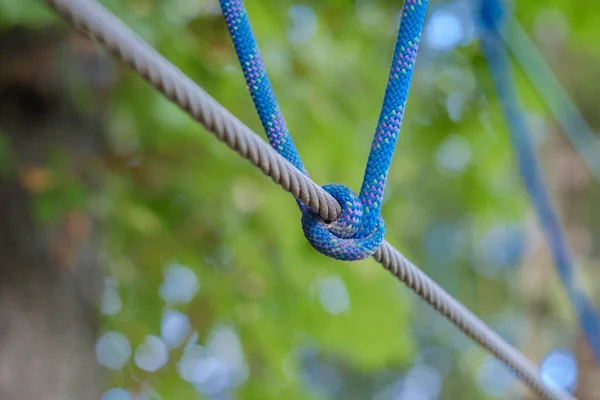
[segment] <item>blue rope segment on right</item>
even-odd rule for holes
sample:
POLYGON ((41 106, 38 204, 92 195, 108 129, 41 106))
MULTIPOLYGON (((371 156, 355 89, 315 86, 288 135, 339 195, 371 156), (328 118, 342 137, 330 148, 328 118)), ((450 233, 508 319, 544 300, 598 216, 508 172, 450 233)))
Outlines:
POLYGON ((573 279, 574 271, 574 262, 558 218, 554 210, 541 173, 524 116, 520 109, 510 69, 510 64, 499 33, 503 19, 503 10, 499 0, 481 0, 480 18, 482 31, 481 43, 483 51, 487 59, 494 84, 509 127, 514 148, 523 180, 545 234, 559 276, 576 313, 582 330, 595 355, 596 361, 600 362, 600 324, 597 311, 588 296, 574 285, 573 279))
POLYGON ((513 19, 507 29, 503 31, 505 43, 521 66, 523 70, 547 107, 554 115, 567 137, 598 183, 600 183, 600 144, 598 138, 558 80, 540 51, 531 40, 523 28, 513 19))
MULTIPOLYGON (((368 159, 362 186, 358 195, 344 185, 332 184, 322 187, 340 203, 342 213, 336 221, 324 221, 307 207, 301 204, 303 234, 314 248, 323 254, 339 260, 349 261, 365 259, 373 254, 379 247, 385 236, 385 225, 381 215, 381 205, 388 173, 390 168, 405 109, 427 7, 429 0, 405 0, 383 103, 368 159)), ((221 7, 249 90, 270 144, 299 170, 307 174, 292 140, 274 95, 242 0, 220 0, 221 7)))

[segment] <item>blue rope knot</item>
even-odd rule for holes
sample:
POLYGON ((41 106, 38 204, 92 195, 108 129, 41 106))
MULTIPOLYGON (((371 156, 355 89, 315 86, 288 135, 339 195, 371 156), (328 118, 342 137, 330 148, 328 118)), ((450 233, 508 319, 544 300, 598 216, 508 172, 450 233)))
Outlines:
POLYGON ((374 217, 369 213, 369 218, 365 218, 364 206, 359 196, 347 187, 339 184, 323 185, 323 189, 333 196, 340 204, 342 211, 337 220, 332 222, 326 222, 317 214, 304 206, 302 210, 302 226, 305 237, 316 250, 323 254, 338 260, 349 261, 361 260, 370 257, 379 247, 384 238, 385 232, 385 223, 379 213, 374 217))
MULTIPOLYGON (((359 196, 344 186, 328 185, 323 188, 338 200, 343 211, 339 219, 331 223, 324 221, 301 204, 303 230, 306 237, 315 249, 323 254, 339 260, 361 260, 375 253, 383 240, 385 228, 380 212, 386 182, 405 109, 428 3, 428 0, 405 0, 381 111, 375 131, 359 196)), ((221 7, 243 71, 246 82, 262 124, 271 145, 300 171, 307 173, 296 150, 270 84, 265 67, 242 0, 220 0, 221 7)))

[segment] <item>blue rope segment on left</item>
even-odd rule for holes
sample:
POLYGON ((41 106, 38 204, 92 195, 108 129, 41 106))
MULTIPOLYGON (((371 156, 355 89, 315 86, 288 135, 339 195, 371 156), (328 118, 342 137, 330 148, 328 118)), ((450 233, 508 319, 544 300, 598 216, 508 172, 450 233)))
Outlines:
POLYGON ((513 144, 524 183, 543 229, 560 278, 573 305, 582 330, 595 355, 596 360, 600 362, 600 324, 597 311, 588 296, 573 284, 574 262, 558 218, 554 210, 541 173, 524 116, 519 107, 519 103, 512 78, 508 56, 502 44, 499 33, 503 19, 503 11, 499 0, 481 0, 480 16, 482 32, 481 42, 483 51, 487 59, 494 84, 509 127, 513 144))
MULTIPOLYGON (((336 221, 325 221, 301 203, 303 233, 313 247, 323 254, 339 260, 352 261, 369 257, 378 249, 385 235, 385 225, 381 215, 381 205, 388 173, 390 168, 405 109, 427 7, 429 0, 405 0, 383 103, 370 151, 360 193, 356 194, 345 185, 331 184, 322 187, 340 203, 342 213, 336 221)), ((307 174, 292 140, 271 86, 242 0, 219 0, 249 90, 270 144, 299 170, 307 174)))

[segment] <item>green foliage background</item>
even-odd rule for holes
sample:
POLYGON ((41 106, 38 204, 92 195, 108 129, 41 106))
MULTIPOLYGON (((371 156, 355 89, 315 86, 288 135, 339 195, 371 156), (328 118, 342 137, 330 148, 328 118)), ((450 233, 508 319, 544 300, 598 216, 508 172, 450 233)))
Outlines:
MULTIPOLYGON (((232 324, 238 331, 251 372, 247 381, 237 392, 241 399, 293 399, 320 398, 304 383, 299 363, 285 361, 294 348, 306 346, 317 349, 320 357, 341 370, 345 386, 336 398, 365 399, 392 380, 386 373, 408 371, 427 342, 452 350, 452 369, 445 378, 441 399, 487 399, 477 387, 477 373, 485 354, 467 341, 459 352, 453 345, 458 334, 372 260, 348 264, 332 261, 314 252, 303 237, 295 201, 148 86, 141 78, 123 68, 115 87, 108 116, 111 152, 128 160, 127 167, 111 174, 104 191, 89 201, 94 211, 109 223, 103 262, 118 282, 124 309, 115 317, 106 318, 103 329, 124 332, 135 348, 148 334, 159 334, 163 304, 159 292, 165 266, 175 260, 195 270, 202 287, 192 303, 179 308, 188 314, 203 343, 214 324, 232 324), (350 312, 336 316, 325 311, 310 286, 319 277, 340 276, 352 302, 350 312)), ((493 325, 503 312, 531 318, 527 300, 516 293, 517 273, 511 268, 502 279, 485 277, 472 268, 474 243, 492 226, 531 219, 531 210, 520 182, 507 131, 475 40, 447 54, 422 51, 387 189, 384 212, 389 240, 474 312, 493 325), (436 151, 453 134, 467 140, 472 152, 469 166, 457 174, 442 173, 436 166, 436 151), (427 253, 424 238, 432 225, 443 223, 457 228, 433 255, 427 253), (452 121, 446 109, 446 98, 458 92, 464 104, 460 120, 452 121)), ((351 0, 303 1, 317 13, 318 29, 309 42, 292 43, 285 32, 291 27, 287 9, 297 1, 245 1, 278 98, 295 141, 312 178, 318 183, 339 182, 358 190, 384 90, 400 1, 374 1, 361 8, 351 0)), ((263 134, 221 17, 215 13, 219 3, 211 0, 107 0, 102 3, 256 132, 263 134)), ((515 13, 529 32, 542 9, 555 8, 564 14, 570 27, 565 45, 599 59, 600 48, 597 44, 599 14, 595 2, 558 0, 543 2, 520 2, 515 13)), ((168 366, 150 375, 133 366, 111 375, 111 384, 135 391, 142 380, 167 399, 192 399, 201 395, 177 375, 178 352, 173 352, 168 366)), ((41 25, 57 21, 40 0, 0 0, 0 21, 4 27, 16 24, 41 25)), ((577 330, 559 283, 552 277, 548 295, 553 306, 547 330, 562 324, 562 332, 543 342, 545 352, 568 341, 577 330)), ((528 111, 547 118, 545 109, 517 69, 521 97, 528 111)), ((544 355, 525 350, 536 362, 544 355)), ((431 11, 443 3, 433 2, 431 11)))

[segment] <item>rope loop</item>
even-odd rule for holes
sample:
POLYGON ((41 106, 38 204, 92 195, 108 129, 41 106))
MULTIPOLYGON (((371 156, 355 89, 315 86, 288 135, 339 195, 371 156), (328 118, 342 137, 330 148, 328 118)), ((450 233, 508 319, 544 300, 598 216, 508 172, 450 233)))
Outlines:
POLYGON ((321 187, 339 202, 342 211, 337 220, 330 222, 325 221, 317 214, 307 208, 303 207, 302 214, 302 226, 305 237, 316 250, 325 255, 341 261, 353 261, 365 259, 374 254, 383 241, 385 233, 385 223, 379 214, 375 219, 371 218, 367 221, 364 205, 359 196, 346 186, 339 184, 329 184, 321 187))
MULTIPOLYGON (((374 253, 383 240, 384 225, 380 211, 387 178, 400 130, 416 60, 420 39, 429 0, 405 0, 386 88, 378 122, 375 131, 359 196, 343 186, 327 185, 346 213, 332 224, 310 213, 303 204, 299 204, 302 214, 304 234, 314 248, 323 254, 339 260, 357 260, 366 258, 374 253)), ((300 171, 308 176, 288 130, 268 77, 244 4, 242 0, 220 0, 221 7, 250 93, 269 141, 274 148, 300 171)))
MULTIPOLYGON (((196 120, 233 150, 259 168, 303 204, 311 204, 315 212, 321 212, 336 202, 329 193, 312 181, 259 138, 215 100, 128 28, 98 2, 86 0, 44 0, 60 15, 78 29, 101 43, 169 99, 196 120)), ((383 240, 373 257, 395 276, 444 316, 459 329, 513 369, 519 377, 544 399, 555 400, 575 400, 570 394, 546 385, 535 365, 486 325, 387 242, 383 240)), ((370 209, 364 208, 362 218, 369 220, 370 209)), ((348 198, 353 199, 350 204, 355 205, 355 197, 350 194, 348 198)), ((420 4, 426 0, 411 0, 420 4)))

